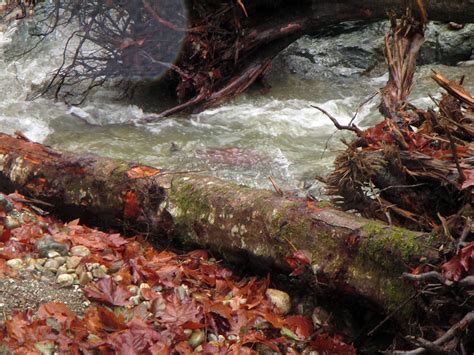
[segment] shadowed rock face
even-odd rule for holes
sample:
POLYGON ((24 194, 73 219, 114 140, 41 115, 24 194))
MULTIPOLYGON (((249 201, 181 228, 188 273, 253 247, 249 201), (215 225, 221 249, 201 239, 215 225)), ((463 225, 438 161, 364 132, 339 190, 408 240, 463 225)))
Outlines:
MULTIPOLYGON (((379 75, 383 73, 385 69, 384 50, 384 36, 389 25, 387 20, 366 25, 359 25, 347 23, 313 36, 304 36, 291 45, 276 58, 275 65, 277 69, 287 71, 305 79, 314 79, 322 75, 332 77, 350 77, 368 73, 376 69, 375 74, 379 75)), ((456 30, 448 24, 442 23, 429 23, 426 33, 426 40, 420 52, 418 63, 422 65, 437 63, 449 65, 453 65, 460 61, 465 61, 469 59, 471 51, 474 47, 474 24, 467 24, 456 30)))

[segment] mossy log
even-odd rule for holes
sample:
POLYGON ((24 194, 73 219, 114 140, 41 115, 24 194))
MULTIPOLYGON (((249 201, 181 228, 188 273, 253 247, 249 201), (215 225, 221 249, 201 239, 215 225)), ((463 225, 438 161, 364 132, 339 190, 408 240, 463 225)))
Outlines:
POLYGON ((287 258, 291 258, 296 250, 306 250, 312 255, 312 269, 318 279, 339 291, 374 301, 388 311, 392 310, 413 294, 412 286, 400 278, 402 273, 419 264, 422 257, 437 259, 437 249, 442 241, 432 235, 416 233, 345 213, 329 206, 291 197, 282 197, 271 191, 253 189, 212 177, 162 171, 154 168, 92 155, 63 153, 22 138, 0 134, 0 191, 5 192, 17 190, 26 195, 54 204, 58 215, 70 219, 80 217, 83 222, 110 227, 124 226, 135 231, 147 231, 152 238, 172 238, 181 243, 200 246, 218 252, 228 260, 257 265, 277 271, 289 273, 287 258))

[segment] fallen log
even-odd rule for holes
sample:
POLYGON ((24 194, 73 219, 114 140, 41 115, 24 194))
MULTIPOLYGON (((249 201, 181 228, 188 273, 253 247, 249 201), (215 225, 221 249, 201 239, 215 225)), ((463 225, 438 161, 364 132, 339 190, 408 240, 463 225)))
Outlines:
MULTIPOLYGON (((321 203, 290 197, 282 197, 268 190, 257 190, 212 177, 162 171, 154 168, 91 155, 76 155, 60 152, 39 144, 31 142, 20 136, 16 138, 0 133, 0 190, 6 192, 17 190, 26 195, 53 203, 57 214, 65 218, 82 218, 82 222, 110 227, 125 227, 130 230, 148 233, 153 240, 164 241, 170 238, 186 245, 196 245, 216 251, 231 262, 249 263, 277 272, 290 272, 288 261, 299 262, 294 253, 303 250, 309 252, 314 276, 306 270, 315 284, 324 285, 350 296, 361 296, 380 305, 387 311, 393 310, 413 295, 413 286, 400 279, 401 274, 420 264, 420 259, 435 260, 438 256, 438 247, 444 242, 438 236, 412 232, 345 213, 321 203)), ((409 306, 403 310, 409 312, 409 306)))

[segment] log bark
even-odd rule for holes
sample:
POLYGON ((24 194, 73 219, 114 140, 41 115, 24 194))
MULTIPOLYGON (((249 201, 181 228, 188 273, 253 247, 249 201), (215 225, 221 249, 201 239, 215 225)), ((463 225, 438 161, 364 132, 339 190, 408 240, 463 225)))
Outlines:
POLYGON ((315 276, 306 270, 315 284, 323 284, 351 296, 361 296, 380 305, 388 311, 393 310, 414 293, 413 286, 400 278, 402 273, 419 264, 421 257, 437 258, 437 249, 443 241, 432 235, 416 233, 345 213, 326 205, 290 197, 282 197, 270 191, 253 189, 212 177, 163 171, 153 168, 91 155, 74 155, 60 152, 22 138, 0 134, 0 191, 7 192, 17 190, 22 193, 54 204, 59 215, 69 219, 80 217, 83 222, 109 227, 126 227, 133 230, 149 233, 150 238, 165 241, 171 238, 183 244, 208 248, 217 252, 231 262, 248 263, 277 272, 290 272, 287 262, 297 250, 307 250, 311 255, 311 265, 315 276))

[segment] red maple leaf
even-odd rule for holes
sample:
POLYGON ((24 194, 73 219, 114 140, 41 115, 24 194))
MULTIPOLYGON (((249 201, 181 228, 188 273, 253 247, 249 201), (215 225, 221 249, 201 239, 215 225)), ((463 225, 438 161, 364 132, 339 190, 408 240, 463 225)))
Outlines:
POLYGON ((128 300, 133 294, 127 289, 121 285, 115 285, 110 277, 104 277, 87 288, 83 290, 86 296, 87 297, 95 301, 101 302, 108 305, 117 306, 127 306, 132 303, 128 300))
POLYGON ((309 318, 299 315, 293 315, 295 316, 290 316, 285 319, 285 325, 296 334, 299 338, 306 338, 310 336, 313 332, 313 326, 312 322, 309 318))
POLYGON ((51 303, 42 304, 39 308, 37 314, 39 319, 45 320, 49 318, 53 318, 57 320, 58 323, 69 328, 72 322, 77 319, 75 313, 70 310, 68 306, 63 303, 55 302, 49 302, 51 303))
POLYGON ((172 323, 177 326, 179 326, 187 322, 199 322, 200 318, 200 311, 197 307, 194 300, 186 303, 182 303, 175 294, 172 298, 171 302, 167 302, 164 310, 156 314, 160 321, 164 323, 172 323))

